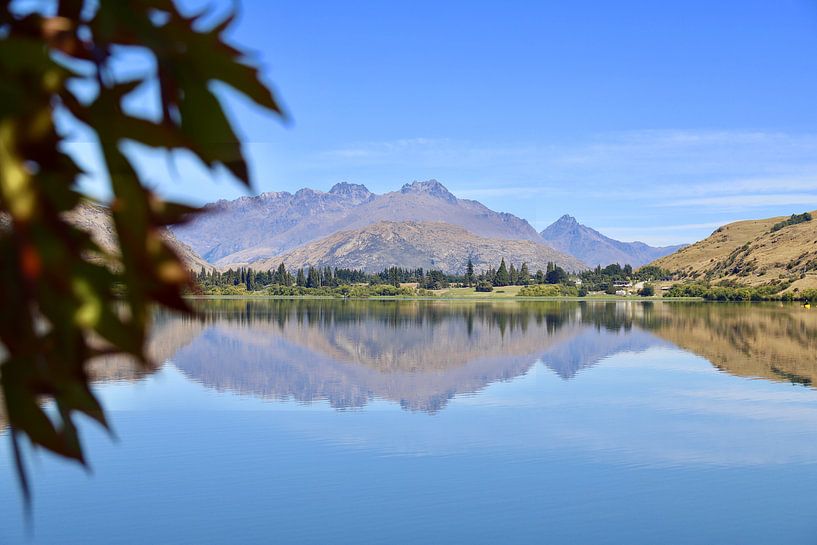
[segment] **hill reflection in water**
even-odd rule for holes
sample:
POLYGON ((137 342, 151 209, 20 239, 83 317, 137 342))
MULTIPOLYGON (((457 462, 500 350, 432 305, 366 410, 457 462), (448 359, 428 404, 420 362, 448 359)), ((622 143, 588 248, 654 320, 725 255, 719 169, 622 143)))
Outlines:
POLYGON ((684 303, 616 302, 483 302, 283 300, 225 300, 195 302, 200 315, 195 318, 162 315, 154 331, 154 339, 161 340, 163 348, 173 347, 172 364, 193 381, 218 390, 279 400, 292 399, 304 402, 327 400, 334 408, 360 408, 376 398, 397 402, 406 409, 433 412, 441 410, 456 395, 476 393, 493 382, 509 380, 524 374, 540 361, 563 379, 571 379, 610 356, 624 352, 639 352, 653 347, 680 348, 704 357, 719 369, 735 375, 811 385, 817 377, 817 315, 796 305, 725 305, 684 303))

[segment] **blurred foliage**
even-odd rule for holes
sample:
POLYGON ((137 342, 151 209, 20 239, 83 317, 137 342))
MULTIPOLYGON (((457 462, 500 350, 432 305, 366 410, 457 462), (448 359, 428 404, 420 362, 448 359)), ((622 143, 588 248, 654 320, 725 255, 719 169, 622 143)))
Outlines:
POLYGON ((221 81, 266 109, 283 116, 280 106, 244 53, 224 41, 223 35, 233 16, 205 29, 205 15, 186 16, 171 0, 57 0, 35 3, 36 11, 21 13, 10 0, 0 0, 0 304, 1 380, 18 472, 27 495, 28 489, 18 441, 25 435, 34 446, 86 463, 74 419, 80 412, 107 426, 104 411, 90 389, 85 367, 90 358, 107 353, 126 353, 150 367, 143 349, 152 305, 190 312, 181 294, 191 285, 187 269, 160 235, 165 226, 181 221, 195 210, 177 203, 164 202, 148 190, 121 147, 125 140, 164 150, 188 150, 210 168, 223 166, 245 185, 251 183, 239 140, 211 86, 221 81), (83 202, 77 184, 81 170, 64 149, 66 138, 55 121, 61 115, 94 130, 112 195, 110 209, 121 252, 111 256, 93 242, 90 236, 67 220, 65 215, 83 202), (157 88, 155 117, 138 117, 122 103, 152 84, 157 88), (114 65, 119 57, 134 51, 151 56, 154 62, 141 73, 118 79, 114 65))

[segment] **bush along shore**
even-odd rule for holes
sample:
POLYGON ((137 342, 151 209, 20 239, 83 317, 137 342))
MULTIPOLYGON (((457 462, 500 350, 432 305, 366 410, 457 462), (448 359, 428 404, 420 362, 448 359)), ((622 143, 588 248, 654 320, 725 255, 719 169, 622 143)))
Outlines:
POLYGON ((665 293, 664 297, 682 297, 687 298, 692 297, 712 301, 801 301, 812 302, 817 301, 817 289, 810 289, 799 291, 785 291, 789 285, 784 283, 753 287, 749 287, 737 285, 712 285, 701 283, 684 283, 674 285, 665 293))

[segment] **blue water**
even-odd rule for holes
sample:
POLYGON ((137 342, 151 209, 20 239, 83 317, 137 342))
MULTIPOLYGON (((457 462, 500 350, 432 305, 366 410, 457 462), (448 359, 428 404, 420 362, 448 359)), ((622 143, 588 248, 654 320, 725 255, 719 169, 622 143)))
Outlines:
POLYGON ((111 415, 116 441, 90 422, 82 427, 92 472, 42 453, 29 453, 34 495, 32 522, 27 528, 6 440, 0 445, 0 544, 61 544, 366 544, 439 543, 792 544, 817 542, 817 393, 809 384, 817 374, 817 315, 797 306, 657 304, 342 302, 200 302, 201 320, 162 315, 158 318, 150 349, 166 363, 149 376, 129 375, 119 362, 103 362, 96 367, 96 391, 111 415))

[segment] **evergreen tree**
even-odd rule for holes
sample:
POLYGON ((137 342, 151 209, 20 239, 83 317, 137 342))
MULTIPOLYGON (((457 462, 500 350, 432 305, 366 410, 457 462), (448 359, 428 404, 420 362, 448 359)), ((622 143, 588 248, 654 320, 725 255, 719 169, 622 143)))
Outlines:
POLYGON ((509 270, 509 284, 512 285, 517 285, 518 279, 518 273, 513 263, 511 263, 509 270))
POLYGON ((546 274, 545 279, 546 283, 551 284, 558 284, 567 281, 568 276, 565 270, 558 266, 554 264, 553 268, 546 274))
POLYGON ((255 273, 252 269, 248 269, 245 274, 245 284, 247 291, 254 291, 256 286, 255 285, 255 273))
POLYGON ((333 278, 331 268, 327 267, 322 268, 324 269, 318 269, 320 280, 322 286, 331 286, 333 278))
POLYGON ((471 258, 469 257, 466 268, 465 282, 469 288, 474 284, 474 268, 473 263, 471 258))
POLYGON ((286 285, 286 278, 287 274, 285 266, 282 262, 279 266, 275 274, 274 278, 273 283, 279 285, 286 285))
POLYGON ((304 274, 304 270, 303 268, 299 268, 297 272, 296 283, 297 287, 306 287, 306 279, 304 274))
POLYGON ((530 274, 527 263, 523 262, 518 274, 518 284, 523 286, 530 284, 530 274))
POLYGON ((307 287, 312 288, 317 288, 321 287, 321 274, 317 268, 310 267, 308 271, 307 278, 307 287))
POLYGON ((504 258, 502 258, 500 265, 495 275, 493 285, 496 286, 508 286, 510 282, 510 277, 504 258))

